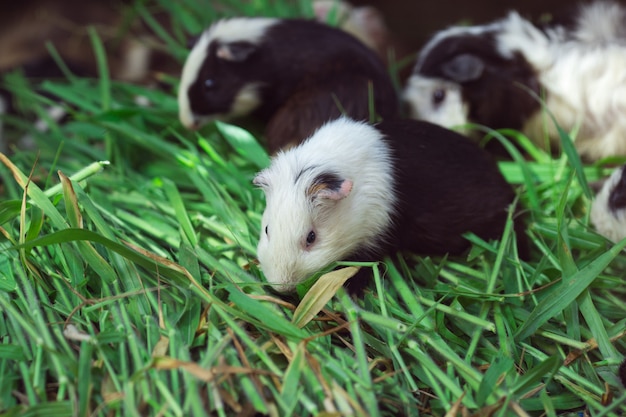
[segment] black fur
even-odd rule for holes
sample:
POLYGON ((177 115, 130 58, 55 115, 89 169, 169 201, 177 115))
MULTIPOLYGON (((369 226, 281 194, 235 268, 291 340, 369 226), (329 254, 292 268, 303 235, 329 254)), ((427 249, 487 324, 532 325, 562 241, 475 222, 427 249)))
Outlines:
POLYGON ((309 166, 301 170, 296 176, 294 182, 294 184, 296 184, 304 173, 313 169, 317 168, 317 165, 311 165, 313 166, 309 166))
POLYGON ((461 85, 463 100, 469 104, 469 120, 495 129, 504 128, 522 129, 526 121, 540 109, 540 104, 527 90, 540 94, 540 86, 535 72, 529 63, 517 52, 510 59, 501 55, 497 51, 494 31, 478 35, 469 34, 445 38, 432 49, 423 59, 420 68, 415 71, 421 75, 445 79, 461 85), (478 76, 467 79, 456 77, 447 70, 451 62, 463 55, 470 55, 482 63, 482 70, 478 76))
POLYGON ((328 173, 321 174, 314 179, 311 187, 315 187, 322 186, 325 188, 336 191, 340 189, 344 181, 340 176, 335 173, 327 172, 328 173))
POLYGON ((283 147, 299 143, 308 137, 325 122, 337 118, 342 112, 358 120, 370 120, 368 104, 368 83, 373 89, 375 112, 384 119, 395 116, 398 110, 397 95, 385 67, 376 54, 355 38, 345 32, 317 22, 305 20, 282 20, 269 28, 259 45, 255 46, 247 58, 240 62, 229 62, 216 57, 217 41, 212 42, 209 47, 209 53, 197 80, 190 86, 189 95, 192 111, 197 114, 205 115, 227 112, 231 107, 234 95, 243 85, 260 82, 261 107, 253 113, 262 123, 267 123, 266 134, 269 148, 272 153, 283 147), (207 90, 204 86, 205 79, 215 80, 215 84, 207 90))
MULTIPOLYGON (((515 200, 515 193, 503 177, 491 156, 486 152, 460 134, 427 122, 411 120, 383 121, 376 126, 386 137, 394 156, 395 181, 393 185, 399 200, 392 227, 378 252, 374 254, 356 253, 352 260, 373 260, 400 250, 421 254, 440 255, 448 253, 458 256, 470 247, 469 241, 461 236, 467 232, 472 232, 485 240, 499 239, 504 229, 508 208, 515 200)), ((517 214, 514 221, 518 249, 521 259, 528 259, 529 247, 523 217, 517 214)), ((360 278, 351 280, 348 287, 350 291, 357 292, 368 282, 360 278)))
POLYGON ((217 58, 216 54, 219 44, 213 41, 208 48, 208 55, 201 68, 197 78, 190 86, 188 92, 188 96, 193 113, 199 115, 209 115, 219 113, 227 113, 231 108, 235 94, 245 83, 242 81, 250 69, 240 63, 217 58), (213 84, 207 88, 206 84, 207 80, 211 80, 213 84))
MULTIPOLYGON (((460 235, 470 231, 487 240, 501 237, 507 215, 507 209, 515 197, 514 191, 503 177, 491 156, 461 135, 436 125, 425 122, 398 121, 381 123, 377 126, 387 138, 395 154, 396 189, 400 202, 391 235, 399 242, 400 248, 420 253, 447 253, 458 254, 469 248, 469 242, 460 235)), ((525 257, 527 250, 523 229, 517 229, 521 240, 520 250, 525 257)))
POLYGON ((626 208, 626 170, 622 166, 620 179, 612 190, 609 196, 608 205, 610 210, 614 212, 626 208))

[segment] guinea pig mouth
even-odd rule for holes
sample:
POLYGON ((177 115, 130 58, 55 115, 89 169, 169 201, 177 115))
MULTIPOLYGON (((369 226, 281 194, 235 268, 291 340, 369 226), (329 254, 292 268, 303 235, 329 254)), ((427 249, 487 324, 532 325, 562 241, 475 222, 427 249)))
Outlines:
POLYGON ((290 293, 294 291, 296 287, 296 285, 292 284, 270 284, 273 291, 277 293, 282 294, 290 293))
POLYGON ((195 130, 199 129, 200 125, 200 123, 196 120, 194 119, 189 123, 184 124, 185 128, 186 128, 189 130, 195 131, 195 130))
POLYGON ((282 294, 292 292, 294 291, 296 287, 303 280, 294 280, 293 276, 283 277, 279 279, 272 279, 275 275, 264 273, 265 277, 272 291, 282 294))

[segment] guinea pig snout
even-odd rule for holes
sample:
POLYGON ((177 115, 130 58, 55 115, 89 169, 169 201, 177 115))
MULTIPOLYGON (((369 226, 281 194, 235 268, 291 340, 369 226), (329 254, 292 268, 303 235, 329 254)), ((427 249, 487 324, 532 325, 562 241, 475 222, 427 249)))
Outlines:
POLYGON ((292 261, 284 263, 283 262, 269 261, 264 262, 260 260, 260 265, 267 281, 273 290, 282 293, 293 291, 299 282, 294 272, 296 269, 296 263, 292 261))
POLYGON ((284 276, 280 277, 268 275, 266 273, 266 280, 270 285, 271 289, 277 292, 281 293, 285 293, 293 291, 298 283, 293 280, 291 276, 284 276))

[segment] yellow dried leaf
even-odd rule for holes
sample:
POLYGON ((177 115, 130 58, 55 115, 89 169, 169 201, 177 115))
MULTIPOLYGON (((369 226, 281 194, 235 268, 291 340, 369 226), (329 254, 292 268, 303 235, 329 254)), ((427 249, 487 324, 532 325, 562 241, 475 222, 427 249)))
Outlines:
POLYGON ((358 272, 359 268, 353 266, 332 271, 321 276, 309 290, 302 299, 295 311, 292 321, 297 327, 302 328, 315 317, 343 285, 346 281, 352 277, 358 272))

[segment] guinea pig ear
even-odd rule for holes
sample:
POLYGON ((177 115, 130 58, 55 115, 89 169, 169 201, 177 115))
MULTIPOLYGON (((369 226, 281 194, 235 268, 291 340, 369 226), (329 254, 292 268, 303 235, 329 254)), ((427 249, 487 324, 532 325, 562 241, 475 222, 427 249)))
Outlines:
POLYGON ((267 189, 269 187, 269 183, 267 174, 266 170, 263 170, 256 174, 256 175, 253 180, 253 184, 258 187, 263 189, 267 189))
POLYGON ((216 51, 216 56, 227 61, 238 62, 242 62, 248 59, 257 49, 257 45, 247 42, 231 42, 233 43, 223 44, 219 45, 216 51))
POLYGON ((471 54, 460 54, 443 64, 442 68, 443 74, 452 80, 461 83, 471 81, 478 79, 483 73, 485 65, 482 59, 475 55, 471 54))
POLYGON ((319 199, 337 201, 347 197, 350 193, 353 186, 353 181, 346 179, 342 179, 333 174, 322 174, 316 178, 306 192, 309 197, 313 200, 317 200, 319 199))

